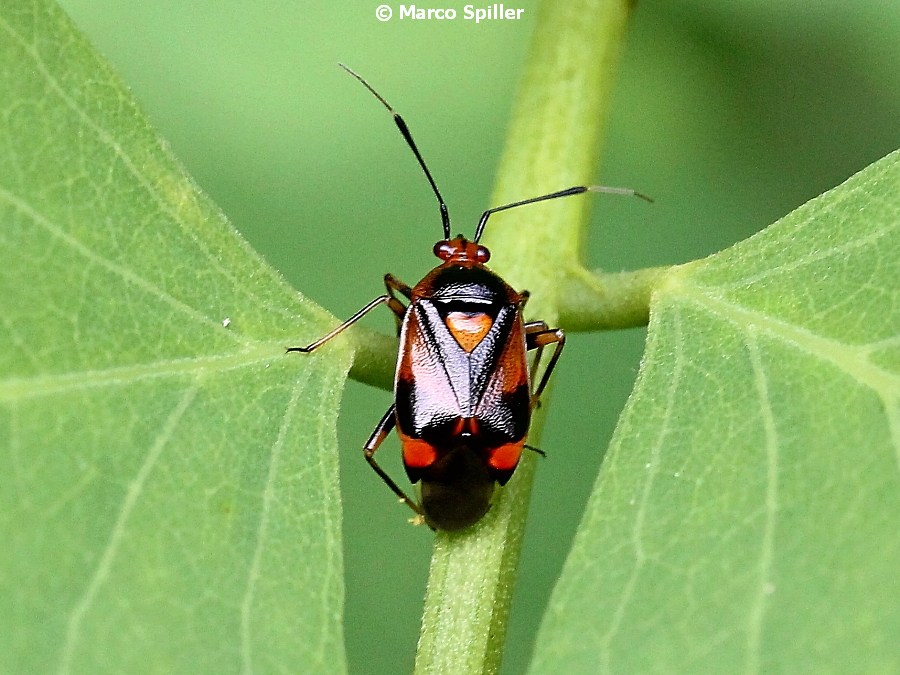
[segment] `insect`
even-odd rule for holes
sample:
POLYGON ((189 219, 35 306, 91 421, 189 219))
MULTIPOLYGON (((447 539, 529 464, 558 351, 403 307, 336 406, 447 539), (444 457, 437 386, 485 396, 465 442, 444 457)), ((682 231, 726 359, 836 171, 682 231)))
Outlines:
POLYGON ((394 400, 363 447, 365 459, 392 491, 434 530, 461 531, 479 521, 489 509, 496 484, 505 485, 513 475, 525 445, 532 413, 562 353, 566 335, 543 321, 524 321, 523 313, 528 291, 517 292, 486 266, 491 252, 479 242, 491 214, 533 203, 590 192, 641 195, 629 189, 598 186, 577 186, 483 211, 471 241, 460 235, 451 238, 449 211, 404 119, 363 77, 339 63, 386 107, 423 171, 438 202, 444 235, 432 248, 440 263, 412 288, 388 273, 384 278, 386 293, 372 300, 340 325, 308 346, 288 348, 287 352, 313 352, 378 306, 386 304, 397 318, 399 349, 394 381, 394 400), (410 482, 420 484, 420 502, 411 499, 379 465, 374 455, 394 428, 401 442, 403 463, 410 482), (545 346, 554 349, 536 386, 532 386, 545 346), (530 368, 526 358, 529 351, 536 352, 530 368))

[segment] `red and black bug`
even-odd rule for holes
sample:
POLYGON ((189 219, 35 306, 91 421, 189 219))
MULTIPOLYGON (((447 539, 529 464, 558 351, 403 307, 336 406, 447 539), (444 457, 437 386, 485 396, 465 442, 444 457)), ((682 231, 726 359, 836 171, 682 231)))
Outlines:
POLYGON ((485 266, 491 253, 478 242, 492 213, 542 201, 594 191, 635 195, 634 190, 583 185, 488 209, 481 215, 472 242, 460 235, 451 238, 449 211, 403 119, 360 75, 340 64, 387 108, 423 171, 439 203, 444 237, 434 245, 434 253, 442 262, 412 288, 389 274, 384 279, 387 293, 373 300, 325 336, 305 347, 288 348, 287 352, 312 352, 378 306, 386 303, 396 316, 399 333, 399 349, 394 382, 394 399, 364 447, 365 458, 390 489, 432 528, 453 531, 472 526, 488 511, 496 484, 505 485, 514 472, 526 442, 532 413, 563 350, 565 334, 541 321, 526 322, 522 317, 528 291, 518 292, 485 266), (411 483, 420 483, 420 502, 413 501, 377 463, 374 454, 394 427, 401 441, 404 466, 411 483), (554 350, 537 385, 532 386, 543 348, 552 345, 554 350), (525 354, 536 351, 530 369, 525 354), (409 301, 405 306, 398 295, 409 301))

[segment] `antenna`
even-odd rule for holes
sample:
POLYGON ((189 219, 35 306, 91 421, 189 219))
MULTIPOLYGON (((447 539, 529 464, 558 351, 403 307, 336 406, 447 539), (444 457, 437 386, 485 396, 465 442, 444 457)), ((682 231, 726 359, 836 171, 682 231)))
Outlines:
POLYGON ((475 244, 479 242, 484 230, 487 221, 490 215, 497 212, 533 203, 590 192, 635 196, 651 203, 653 199, 630 188, 599 186, 576 186, 544 195, 499 206, 486 210, 482 215, 477 226, 474 239, 475 244))
POLYGON ((444 200, 412 137, 411 133, 405 121, 383 97, 361 76, 343 63, 339 63, 338 65, 365 86, 387 109, 392 115, 396 125, 414 154, 426 176, 438 201, 440 210, 445 241, 450 239, 450 222, 448 209, 444 200))

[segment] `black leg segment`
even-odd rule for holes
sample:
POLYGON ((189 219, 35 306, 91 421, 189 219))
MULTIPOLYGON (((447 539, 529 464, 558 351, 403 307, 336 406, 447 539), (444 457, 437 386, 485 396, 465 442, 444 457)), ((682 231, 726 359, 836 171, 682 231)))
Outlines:
POLYGON ((393 296, 387 294, 378 297, 371 301, 348 319, 327 334, 310 344, 304 347, 291 347, 286 349, 287 352, 293 352, 310 353, 349 327, 360 319, 377 306, 383 304, 387 304, 393 309, 392 302, 400 304, 393 296))
POLYGON ((544 347, 555 343, 555 348, 539 383, 535 388, 532 395, 533 401, 537 401, 545 388, 558 361, 565 344, 565 333, 560 329, 549 329, 544 321, 538 321, 525 324, 526 340, 526 350, 537 350, 532 367, 533 376, 541 356, 544 347))
POLYGON ((404 503, 416 513, 418 517, 424 519, 424 514, 416 502, 410 498, 378 464, 373 456, 387 436, 394 428, 396 424, 395 407, 393 403, 387 410, 363 448, 364 456, 371 467, 385 483, 398 497, 404 503))

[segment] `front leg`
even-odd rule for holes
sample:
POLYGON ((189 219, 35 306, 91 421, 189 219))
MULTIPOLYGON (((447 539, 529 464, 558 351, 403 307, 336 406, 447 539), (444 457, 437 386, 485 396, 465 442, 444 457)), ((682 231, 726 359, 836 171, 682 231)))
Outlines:
POLYGON ((293 352, 310 353, 352 325, 380 304, 387 304, 395 316, 399 333, 402 320, 406 312, 406 307, 396 296, 394 292, 398 292, 411 300, 411 288, 388 273, 384 278, 387 293, 374 299, 337 327, 316 341, 304 347, 293 347, 287 348, 286 352, 293 352))
POLYGON ((327 334, 310 344, 303 347, 291 347, 286 349, 287 352, 294 352, 309 353, 317 349, 355 323, 377 306, 387 303, 393 310, 392 302, 399 303, 396 299, 391 296, 386 294, 375 298, 349 318, 327 334))
POLYGON ((400 292, 407 300, 412 300, 412 288, 389 273, 384 276, 384 282, 388 293, 391 297, 389 305, 395 315, 398 337, 400 333, 403 319, 405 315, 406 308, 394 293, 400 292))

